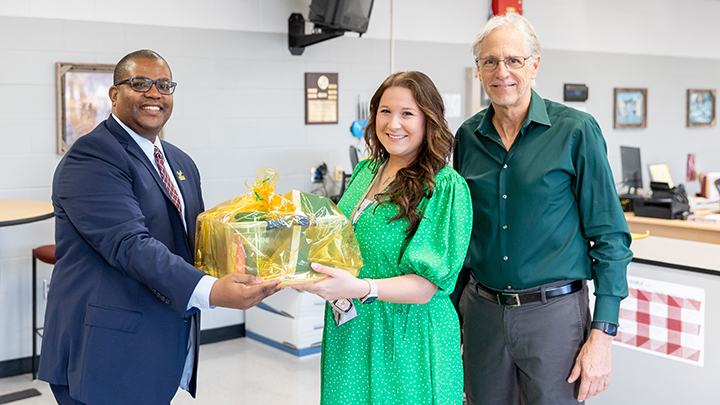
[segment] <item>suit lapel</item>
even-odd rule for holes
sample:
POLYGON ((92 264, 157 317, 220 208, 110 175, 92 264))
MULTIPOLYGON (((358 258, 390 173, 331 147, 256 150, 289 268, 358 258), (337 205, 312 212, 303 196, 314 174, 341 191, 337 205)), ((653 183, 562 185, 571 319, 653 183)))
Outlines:
MULTIPOLYGON (((167 200, 172 204, 172 200, 166 187, 153 163, 149 160, 147 156, 140 147, 120 125, 112 118, 107 118, 106 124, 109 131, 117 138, 119 143, 123 145, 129 153, 139 160, 146 168, 155 180, 157 185, 167 200)), ((166 149, 165 156, 173 171, 175 170, 166 149)), ((175 178, 179 185, 184 200, 185 198, 185 190, 175 178)), ((182 220, 178 211, 174 210, 178 219, 182 220)), ((185 231, 186 243, 187 241, 187 229, 185 231)))

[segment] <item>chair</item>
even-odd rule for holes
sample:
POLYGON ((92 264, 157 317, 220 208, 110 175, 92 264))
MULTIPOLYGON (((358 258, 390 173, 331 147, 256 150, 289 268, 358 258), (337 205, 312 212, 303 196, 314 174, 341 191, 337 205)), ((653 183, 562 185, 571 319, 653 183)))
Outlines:
POLYGON ((351 164, 351 173, 355 168, 359 160, 358 154, 359 150, 351 144, 349 147, 350 160, 351 164))
POLYGON ((32 250, 32 281, 33 285, 32 296, 33 301, 32 306, 33 313, 32 328, 32 343, 33 347, 32 354, 32 373, 33 381, 37 379, 38 364, 37 343, 37 336, 42 337, 42 327, 38 328, 37 325, 37 260, 49 264, 53 265, 56 263, 55 254, 55 245, 43 245, 32 250))

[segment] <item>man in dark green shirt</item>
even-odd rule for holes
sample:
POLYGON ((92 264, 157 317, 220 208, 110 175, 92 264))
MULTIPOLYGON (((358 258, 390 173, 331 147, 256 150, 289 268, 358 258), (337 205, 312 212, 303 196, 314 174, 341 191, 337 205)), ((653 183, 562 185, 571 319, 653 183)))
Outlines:
POLYGON ((606 145, 599 125, 591 115, 542 98, 531 89, 540 62, 540 46, 532 28, 523 16, 512 14, 491 19, 473 44, 480 80, 493 105, 465 121, 456 134, 455 168, 468 182, 473 200, 474 220, 472 237, 465 265, 472 277, 462 296, 460 307, 463 320, 466 391, 469 404, 554 403, 576 403, 607 389, 610 377, 610 346, 617 329, 620 301, 627 296, 626 267, 632 257, 629 247, 631 239, 619 201, 606 155, 606 145), (585 280, 594 280, 596 303, 591 324, 585 280))

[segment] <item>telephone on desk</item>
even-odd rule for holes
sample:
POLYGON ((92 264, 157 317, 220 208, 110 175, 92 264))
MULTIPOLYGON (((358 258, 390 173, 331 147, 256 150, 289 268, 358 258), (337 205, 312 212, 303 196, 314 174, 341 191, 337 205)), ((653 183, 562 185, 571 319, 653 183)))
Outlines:
POLYGON ((672 188, 666 183, 656 182, 651 182, 652 195, 651 198, 645 198, 634 200, 634 215, 640 217, 647 217, 667 219, 686 219, 690 212, 688 197, 682 184, 672 188))

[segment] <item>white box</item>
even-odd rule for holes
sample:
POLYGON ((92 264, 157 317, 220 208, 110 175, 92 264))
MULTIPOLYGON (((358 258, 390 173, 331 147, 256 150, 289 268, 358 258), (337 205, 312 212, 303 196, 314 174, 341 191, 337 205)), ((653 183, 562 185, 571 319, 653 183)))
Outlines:
POLYGON ((720 198, 720 194, 718 189, 715 185, 716 180, 720 179, 720 172, 709 172, 701 174, 701 196, 708 199, 712 201, 718 201, 720 198))
POLYGON ((307 316, 314 316, 318 314, 323 314, 326 301, 319 296, 290 288, 287 288, 264 299, 258 306, 262 309, 296 319, 307 316))
MULTIPOLYGON (((315 306, 309 306, 312 310, 310 314, 296 317, 265 309, 260 305, 246 310, 245 318, 245 328, 246 336, 297 356, 302 356, 319 353, 321 349, 322 336, 324 325, 324 311, 317 311, 315 306)), ((283 312, 299 314, 298 308, 285 308, 283 312)), ((322 308, 324 309, 324 300, 322 308)))

